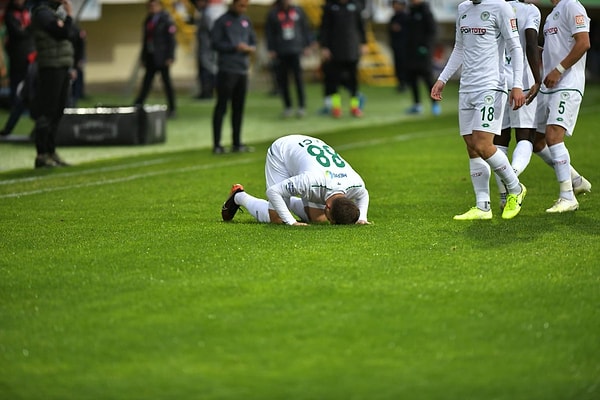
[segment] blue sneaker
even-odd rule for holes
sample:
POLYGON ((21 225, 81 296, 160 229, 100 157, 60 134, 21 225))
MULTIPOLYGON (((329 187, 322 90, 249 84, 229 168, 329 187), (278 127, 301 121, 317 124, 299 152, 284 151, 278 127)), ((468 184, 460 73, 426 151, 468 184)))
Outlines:
POLYGON ((439 116, 441 113, 441 105, 437 101, 432 104, 432 114, 435 116, 439 116))
POLYGON ((417 115, 422 113, 422 106, 419 104, 415 104, 406 111, 407 114, 417 115))

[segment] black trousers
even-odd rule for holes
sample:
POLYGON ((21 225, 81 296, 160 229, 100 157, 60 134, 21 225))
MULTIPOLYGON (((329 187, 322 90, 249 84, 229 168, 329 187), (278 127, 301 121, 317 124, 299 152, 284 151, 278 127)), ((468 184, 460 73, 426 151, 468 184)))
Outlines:
POLYGON ((243 119, 244 108, 247 91, 248 81, 248 76, 244 74, 233 73, 224 71, 219 71, 217 75, 217 101, 213 113, 212 126, 213 124, 213 146, 217 147, 221 146, 221 135, 223 120, 227 111, 228 103, 231 102, 232 110, 231 116, 232 142, 233 147, 237 147, 241 145, 241 127, 243 119))
POLYGON ((63 115, 69 93, 70 83, 68 68, 65 67, 61 68, 38 68, 38 85, 36 95, 34 102, 35 106, 36 121, 35 126, 35 141, 37 154, 53 154, 56 150, 55 139, 59 122, 63 115))
POLYGON ((419 89, 418 84, 421 79, 423 80, 427 87, 428 93, 430 92, 434 84, 433 74, 431 67, 416 68, 412 67, 407 72, 408 83, 411 89, 414 104, 421 104, 421 98, 419 89))
POLYGON ((168 106, 168 110, 170 113, 174 112, 176 108, 175 103, 175 97, 170 74, 170 66, 156 66, 152 57, 150 57, 145 60, 145 73, 141 89, 134 103, 142 105, 145 101, 151 89, 153 80, 156 73, 160 73, 167 98, 168 106))
POLYGON ((278 55, 277 60, 278 58, 277 80, 281 95, 286 109, 292 107, 289 87, 289 76, 291 72, 293 78, 296 90, 298 106, 300 108, 305 108, 305 93, 300 60, 300 54, 288 54, 284 55, 278 55))
POLYGON ((358 82, 357 78, 358 66, 358 61, 337 61, 333 60, 323 64, 322 67, 324 75, 325 96, 328 96, 337 93, 340 85, 346 87, 352 97, 356 97, 358 90, 358 82))

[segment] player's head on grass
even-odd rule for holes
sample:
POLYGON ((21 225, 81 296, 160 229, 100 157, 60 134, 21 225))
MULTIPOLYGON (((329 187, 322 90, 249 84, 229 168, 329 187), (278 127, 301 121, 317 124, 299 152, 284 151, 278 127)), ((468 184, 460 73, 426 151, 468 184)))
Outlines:
POLYGON ((343 225, 350 224, 355 224, 358 220, 360 213, 358 206, 351 200, 342 195, 334 195, 329 205, 326 206, 326 215, 331 224, 343 225))

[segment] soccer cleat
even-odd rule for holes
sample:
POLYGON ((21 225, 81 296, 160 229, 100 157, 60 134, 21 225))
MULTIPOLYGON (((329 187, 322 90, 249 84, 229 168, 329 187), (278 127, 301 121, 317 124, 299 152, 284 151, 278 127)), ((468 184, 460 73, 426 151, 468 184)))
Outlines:
POLYGON ((546 213, 560 213, 574 211, 578 209, 579 204, 576 199, 570 200, 563 198, 559 198, 550 209, 546 209, 546 213))
POLYGON ((335 118, 340 118, 342 116, 342 112, 341 108, 335 107, 334 106, 331 110, 331 115, 335 118))
POLYGON ((36 169, 41 168, 51 168, 56 167, 59 165, 47 154, 39 154, 35 159, 34 166, 36 169))
POLYGON ((356 107, 351 109, 351 114, 355 117, 359 118, 363 116, 363 113, 360 108, 356 107))
POLYGON ((244 191, 243 185, 239 184, 234 184, 231 189, 229 197, 223 205, 221 213, 223 221, 231 221, 234 217, 240 206, 235 203, 234 198, 236 194, 244 191))
POLYGON ((56 164, 57 166, 64 167, 70 166, 70 164, 69 164, 62 159, 57 153, 53 153, 49 155, 49 158, 53 160, 56 164))
POLYGON ((412 115, 418 115, 422 113, 422 106, 419 104, 414 104, 413 106, 408 109, 407 109, 406 113, 412 115))
POLYGON ((591 188, 592 186, 590 182, 582 176, 581 177, 581 183, 577 185, 573 185, 573 191, 575 195, 583 194, 591 192, 591 188))
POLYGON ((465 213, 458 215, 456 215, 452 218, 455 220, 487 220, 492 219, 493 214, 491 210, 486 211, 482 210, 477 207, 473 207, 465 213))
POLYGON ((520 184, 521 188, 521 192, 518 194, 508 194, 505 206, 503 210, 502 217, 504 219, 511 219, 518 215, 521 209, 522 202, 525 197, 527 193, 526 187, 521 183, 520 184))

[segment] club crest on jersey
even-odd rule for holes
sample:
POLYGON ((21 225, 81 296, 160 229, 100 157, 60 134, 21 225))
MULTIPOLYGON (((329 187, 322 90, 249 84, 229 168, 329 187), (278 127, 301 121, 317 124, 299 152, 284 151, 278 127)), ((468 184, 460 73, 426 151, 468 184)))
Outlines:
POLYGON ((490 95, 488 95, 484 97, 484 102, 486 105, 490 105, 494 103, 494 97, 490 95))
POLYGON ((562 92, 561 95, 561 99, 566 100, 567 100, 571 97, 570 96, 569 92, 562 92))
POLYGON ((576 15, 575 18, 575 24, 577 28, 581 28, 586 27, 586 19, 584 15, 576 15))
POLYGON ((557 20, 560 16, 560 13, 558 12, 556 12, 553 17, 553 20, 557 20))
POLYGON ((483 12, 482 12, 480 16, 481 20, 485 21, 489 20, 490 16, 490 13, 486 11, 485 11, 483 12))

